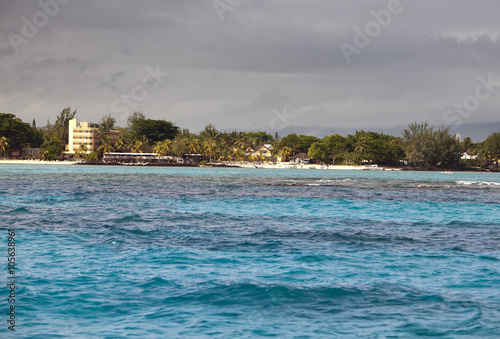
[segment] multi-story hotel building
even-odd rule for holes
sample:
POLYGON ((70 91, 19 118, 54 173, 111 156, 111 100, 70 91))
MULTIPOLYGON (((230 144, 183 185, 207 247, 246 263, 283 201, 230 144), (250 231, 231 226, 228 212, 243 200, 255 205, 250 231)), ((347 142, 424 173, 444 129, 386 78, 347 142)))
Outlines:
MULTIPOLYGON (((69 153, 73 153, 79 149, 80 145, 84 144, 87 148, 87 153, 97 152, 99 144, 98 128, 94 128, 90 127, 88 122, 82 122, 78 123, 77 119, 73 119, 69 121, 69 142, 68 149, 69 153)), ((112 130, 108 132, 108 133, 112 140, 114 142, 118 141, 119 131, 112 130)))

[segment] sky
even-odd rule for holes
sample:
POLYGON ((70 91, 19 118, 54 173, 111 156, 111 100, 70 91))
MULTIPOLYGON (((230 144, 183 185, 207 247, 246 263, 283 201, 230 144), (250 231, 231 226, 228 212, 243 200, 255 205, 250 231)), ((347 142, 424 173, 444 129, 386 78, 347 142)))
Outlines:
POLYGON ((499 122, 500 92, 500 2, 496 0, 414 0, 355 1, 349 0, 87 0, 47 0, 33 1, 1 0, 0 8, 0 112, 15 114, 26 122, 36 119, 38 127, 55 118, 64 107, 76 108, 78 120, 96 122, 109 113, 124 127, 127 119, 133 111, 142 111, 148 118, 169 120, 194 132, 200 131, 210 122, 220 130, 257 130, 280 131, 292 126, 311 126, 374 129, 425 120, 436 126, 499 122))

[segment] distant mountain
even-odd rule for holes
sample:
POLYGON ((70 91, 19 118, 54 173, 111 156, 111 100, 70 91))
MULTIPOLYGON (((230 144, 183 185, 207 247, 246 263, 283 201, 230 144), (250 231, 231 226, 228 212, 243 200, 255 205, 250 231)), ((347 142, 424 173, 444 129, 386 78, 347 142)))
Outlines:
MULTIPOLYGON (((358 130, 377 132, 395 136, 401 136, 401 131, 407 128, 407 124, 393 127, 375 128, 368 127, 358 128, 328 127, 310 126, 290 126, 278 131, 278 134, 282 137, 294 133, 298 135, 302 134, 309 135, 313 135, 322 138, 331 134, 339 134, 345 136, 348 134, 354 134, 358 130)), ((492 132, 500 132, 500 122, 493 122, 491 123, 469 123, 458 126, 453 126, 451 129, 452 134, 459 133, 463 139, 468 136, 475 142, 480 142, 485 140, 492 132)), ((273 135, 277 131, 272 131, 267 128, 267 132, 273 135)), ((442 126, 434 126, 438 128, 442 126)))

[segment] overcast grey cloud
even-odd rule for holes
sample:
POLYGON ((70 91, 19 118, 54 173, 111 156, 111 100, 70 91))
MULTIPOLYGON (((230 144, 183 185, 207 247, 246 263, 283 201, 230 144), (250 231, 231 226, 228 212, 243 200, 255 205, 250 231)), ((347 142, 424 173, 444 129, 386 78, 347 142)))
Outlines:
MULTIPOLYGON (((349 64, 339 46, 343 43, 354 45, 356 27, 362 29, 375 18, 372 13, 387 9, 391 0, 350 1, 302 0, 268 0, 218 1, 232 7, 220 17, 213 0, 114 1, 58 1, 58 12, 43 25, 43 16, 33 16, 55 0, 28 1, 4 0, 0 3, 0 111, 14 113, 26 121, 36 118, 39 126, 67 105, 77 109, 79 119, 96 121, 109 112, 124 126, 127 112, 112 107, 114 101, 141 85, 149 67, 169 74, 140 100, 135 100, 133 110, 142 110, 148 117, 172 120, 181 127, 197 131, 212 122, 220 129, 268 129, 276 111, 285 108, 293 117, 292 125, 372 128, 387 127, 425 120, 437 125, 457 123, 444 114, 455 104, 460 104, 475 91, 480 76, 500 82, 500 2, 492 0, 473 1, 459 0, 400 0, 401 11, 390 20, 360 53, 353 54, 349 64), (35 36, 12 47, 12 36, 22 36, 26 20, 40 24, 35 36)), ((462 121, 461 123, 499 122, 500 87, 462 121)))

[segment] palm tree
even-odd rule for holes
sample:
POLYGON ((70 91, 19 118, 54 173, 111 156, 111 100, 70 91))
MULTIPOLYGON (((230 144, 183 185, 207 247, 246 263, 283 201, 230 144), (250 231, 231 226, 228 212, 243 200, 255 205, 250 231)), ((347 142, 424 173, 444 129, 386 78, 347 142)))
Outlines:
POLYGON ((164 155, 165 154, 162 146, 162 143, 163 142, 159 141, 155 143, 153 147, 153 153, 155 153, 159 157, 164 155))
POLYGON ((163 156, 169 153, 171 150, 172 143, 171 140, 167 139, 166 140, 160 141, 155 144, 153 152, 157 154, 159 156, 163 156))
POLYGON ((131 152, 134 153, 142 153, 143 142, 140 140, 136 140, 134 144, 131 147, 131 152))
POLYGON ((280 149, 278 153, 280 157, 285 159, 286 162, 286 160, 290 155, 292 153, 292 149, 288 146, 284 146, 284 147, 280 149))
POLYGON ((201 149, 200 140, 197 138, 191 138, 188 143, 189 153, 192 154, 196 154, 201 151, 199 150, 201 149))
POLYGON ((212 140, 207 140, 203 142, 204 154, 209 156, 209 162, 211 162, 213 157, 215 153, 217 148, 217 144, 215 140, 211 139, 212 140))
POLYGON ((85 159, 87 155, 87 150, 88 150, 86 145, 84 144, 80 144, 79 148, 75 151, 75 157, 77 158, 81 158, 85 159))
POLYGON ((3 156, 4 153, 6 153, 9 147, 8 140, 6 137, 2 136, 1 138, 0 136, 0 154, 3 156))
POLYGON ((111 139, 108 134, 103 134, 101 137, 100 141, 100 145, 97 150, 100 158, 102 158, 104 157, 106 153, 113 152, 114 150, 113 144, 111 139))
POLYGON ((125 144, 123 140, 123 139, 120 138, 115 144, 114 147, 116 151, 118 151, 122 149, 123 147, 124 149, 125 144))
POLYGON ((133 153, 143 153, 144 150, 149 146, 147 138, 144 136, 140 139, 136 139, 134 143, 130 146, 132 154, 133 153))
POLYGON ((254 137, 250 138, 249 142, 252 149, 256 149, 260 145, 260 141, 258 137, 254 137))
POLYGON ((207 139, 217 139, 220 133, 215 127, 215 126, 211 124, 207 124, 209 125, 206 125, 204 131, 201 132, 200 135, 202 138, 207 139))
POLYGON ((235 132, 231 150, 231 156, 236 159, 241 159, 245 152, 244 152, 246 144, 246 137, 245 132, 239 132, 237 133, 235 132))
POLYGON ((357 157, 358 165, 361 161, 361 154, 363 154, 365 149, 367 148, 366 138, 363 136, 358 136, 357 140, 356 141, 356 146, 354 151, 357 153, 357 157))

